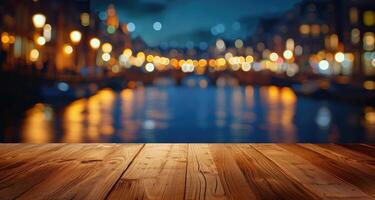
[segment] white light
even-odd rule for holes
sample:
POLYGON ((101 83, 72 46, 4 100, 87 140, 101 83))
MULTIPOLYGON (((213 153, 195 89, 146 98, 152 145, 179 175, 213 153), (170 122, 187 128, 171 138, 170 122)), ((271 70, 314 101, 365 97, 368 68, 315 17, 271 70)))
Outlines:
POLYGON ((103 61, 107 62, 108 61, 109 61, 111 57, 109 53, 105 53, 101 55, 103 56, 102 57, 103 61))
POLYGON ((92 38, 90 41, 90 46, 94 49, 98 49, 99 48, 101 43, 99 39, 97 38, 92 38))
POLYGON ((123 54, 122 53, 119 57, 119 61, 120 65, 125 66, 126 66, 126 65, 128 62, 128 57, 123 54))
POLYGON ((42 36, 41 36, 37 38, 37 44, 41 46, 42 46, 46 43, 46 39, 42 36))
POLYGON ((82 37, 82 36, 81 32, 80 32, 76 30, 72 31, 70 34, 70 38, 73 43, 79 43, 82 37))
POLYGON ((32 18, 33 23, 36 28, 41 28, 45 25, 46 19, 45 15, 41 14, 37 13, 39 14, 35 14, 32 18))
POLYGON ((155 68, 153 64, 151 63, 147 63, 145 66, 146 71, 149 72, 153 72, 155 68))
POLYGON ((162 24, 161 23, 157 21, 158 22, 153 23, 153 29, 156 31, 160 31, 162 28, 162 24))
POLYGON ((326 60, 321 60, 319 63, 319 68, 322 70, 327 70, 329 67, 329 62, 326 60))
POLYGON ((250 71, 251 67, 251 64, 247 62, 242 63, 242 67, 241 65, 242 70, 246 72, 250 71))
POLYGON ((339 52, 335 54, 335 60, 340 63, 344 61, 345 59, 345 55, 341 52, 339 52))
POLYGON ((283 54, 284 58, 289 60, 289 59, 293 58, 293 52, 290 50, 285 50, 283 54))
POLYGON ((273 52, 274 53, 271 53, 269 57, 271 61, 277 62, 275 61, 277 61, 279 57, 277 53, 273 52))
POLYGON ((129 32, 134 32, 136 28, 135 24, 131 22, 127 24, 127 28, 129 32))

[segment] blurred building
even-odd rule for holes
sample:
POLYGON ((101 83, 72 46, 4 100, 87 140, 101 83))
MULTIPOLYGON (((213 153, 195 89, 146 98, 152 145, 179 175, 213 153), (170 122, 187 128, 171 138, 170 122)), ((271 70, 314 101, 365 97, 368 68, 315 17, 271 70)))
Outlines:
POLYGON ((7 0, 2 0, 0 4, 0 29, 2 45, 1 46, 1 55, 7 58, 2 68, 11 68, 16 66, 20 66, 18 62, 26 63, 24 65, 35 65, 36 68, 44 68, 45 71, 55 72, 60 71, 73 71, 78 72, 80 67, 85 66, 97 66, 102 54, 101 44, 105 43, 109 43, 113 44, 113 51, 118 55, 126 48, 131 48, 131 38, 126 26, 119 21, 114 6, 110 5, 107 10, 103 19, 100 19, 99 14, 91 12, 91 0, 21 0, 17 1, 7 0), (42 27, 38 28, 33 25, 33 15, 40 14, 45 17, 42 27), (100 44, 98 48, 93 48, 90 44, 91 38, 98 38, 100 44), (72 31, 79 31, 79 36, 78 41, 73 42, 71 36, 72 31))
MULTIPOLYGON (((309 62, 312 54, 316 54, 320 52, 324 53, 325 55, 333 55, 337 52, 346 52, 354 55, 354 61, 352 65, 342 65, 341 71, 358 77, 375 75, 375 67, 371 62, 374 58, 375 7, 375 3, 371 0, 363 0, 359 1, 351 0, 305 0, 296 5, 290 10, 280 15, 271 16, 261 19, 253 37, 252 36, 251 43, 255 48, 260 56, 266 48, 276 52, 280 55, 286 49, 294 50, 298 57, 297 61, 302 68, 310 68, 309 62)), ((333 56, 329 56, 329 59, 333 59, 333 56)))

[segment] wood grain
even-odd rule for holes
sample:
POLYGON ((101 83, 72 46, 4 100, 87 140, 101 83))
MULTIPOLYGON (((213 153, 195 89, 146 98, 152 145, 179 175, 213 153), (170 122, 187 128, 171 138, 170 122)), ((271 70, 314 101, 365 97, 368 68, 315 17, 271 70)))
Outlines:
POLYGON ((273 162, 258 151, 250 146, 251 145, 243 144, 241 145, 228 145, 230 148, 231 154, 241 170, 246 177, 248 183, 253 190, 256 191, 257 198, 262 199, 301 199, 305 198, 310 199, 320 199, 315 194, 311 192, 306 188, 301 185, 296 181, 288 176, 273 162))
POLYGON ((0 144, 0 199, 140 199, 186 199, 191 200, 216 199, 375 199, 375 146, 370 144, 347 144, 343 145, 327 144, 145 144, 0 144))
POLYGON ((226 199, 225 196, 224 190, 221 184, 220 178, 214 161, 210 152, 208 144, 190 144, 188 151, 188 161, 186 183, 186 192, 185 199, 220 199, 226 199))
POLYGON ((295 154, 288 151, 275 144, 264 144, 262 145, 251 145, 256 149, 261 152, 277 164, 281 168, 291 177, 296 179, 301 184, 305 187, 312 191, 320 197, 325 199, 329 199, 334 198, 341 199, 345 198, 350 199, 372 199, 371 197, 362 191, 358 188, 350 184, 345 182, 338 178, 326 172, 315 166, 308 161, 295 154))
POLYGON ((142 151, 135 159, 130 167, 126 171, 115 186, 113 191, 109 194, 109 199, 183 199, 185 190, 185 181, 187 161, 188 144, 175 145, 177 144, 146 144, 142 151))

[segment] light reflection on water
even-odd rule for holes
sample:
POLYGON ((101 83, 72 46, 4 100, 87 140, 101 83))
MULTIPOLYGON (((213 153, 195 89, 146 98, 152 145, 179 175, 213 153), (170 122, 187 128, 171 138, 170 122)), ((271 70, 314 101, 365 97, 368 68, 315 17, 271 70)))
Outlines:
POLYGON ((298 97, 288 88, 268 87, 208 87, 204 89, 196 87, 158 87, 154 86, 135 89, 125 89, 120 92, 115 92, 109 89, 102 90, 90 98, 76 100, 62 109, 57 109, 45 104, 37 104, 27 111, 21 127, 21 142, 184 142, 284 142, 288 143, 299 142, 375 142, 375 110, 369 107, 365 108, 346 104, 298 97))

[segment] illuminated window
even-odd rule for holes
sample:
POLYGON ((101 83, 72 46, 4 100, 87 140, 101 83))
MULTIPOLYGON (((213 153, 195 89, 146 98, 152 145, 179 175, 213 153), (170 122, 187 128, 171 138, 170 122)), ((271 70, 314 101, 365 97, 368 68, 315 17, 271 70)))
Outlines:
POLYGON ((80 17, 81 21, 81 25, 86 27, 90 25, 90 15, 87 13, 82 13, 80 17))
POLYGON ((329 41, 330 39, 330 42, 329 43, 331 48, 333 49, 337 49, 339 42, 338 36, 336 34, 332 34, 330 37, 329 41))
POLYGON ((304 35, 308 35, 310 32, 310 26, 306 24, 302 24, 300 27, 300 33, 304 35))
POLYGON ((371 26, 375 25, 375 12, 373 11, 365 11, 363 17, 363 23, 367 26, 371 26))
POLYGON ((360 30, 356 28, 354 28, 353 30, 352 28, 351 35, 351 40, 353 44, 358 44, 360 41, 360 30))
POLYGON ((292 50, 293 52, 295 44, 295 43, 293 39, 292 38, 288 38, 290 39, 287 39, 286 44, 286 49, 288 50, 292 50))
POLYGON ((320 35, 320 30, 321 32, 320 27, 321 26, 314 24, 316 25, 312 25, 311 28, 311 34, 314 36, 316 36, 320 35))
POLYGON ((350 21, 352 24, 356 24, 358 21, 358 9, 356 8, 351 8, 350 11, 349 15, 350 17, 350 21))
POLYGON ((375 38, 374 33, 370 32, 366 32, 363 37, 363 46, 364 50, 370 51, 374 50, 375 40, 375 38))

